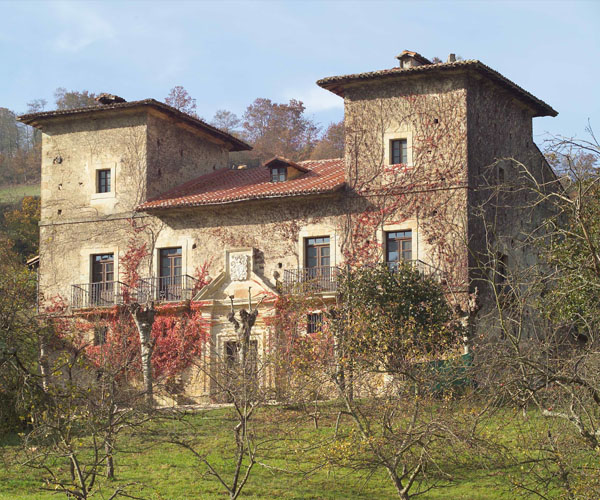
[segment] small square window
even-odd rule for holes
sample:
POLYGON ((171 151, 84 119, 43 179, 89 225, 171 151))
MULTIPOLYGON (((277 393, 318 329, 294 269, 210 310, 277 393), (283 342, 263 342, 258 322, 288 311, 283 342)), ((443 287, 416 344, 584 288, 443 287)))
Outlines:
POLYGON ((401 164, 408 164, 407 149, 407 139, 395 139, 390 141, 390 164, 394 165, 401 164))
POLYGON ((102 169, 97 171, 96 188, 97 193, 111 193, 111 169, 102 169))
POLYGON ((323 317, 322 313, 312 313, 307 315, 307 334, 313 334, 321 331, 322 329, 323 317))
POLYGON ((272 167, 271 170, 271 182, 283 182, 287 180, 287 167, 283 166, 279 166, 281 167, 272 167))

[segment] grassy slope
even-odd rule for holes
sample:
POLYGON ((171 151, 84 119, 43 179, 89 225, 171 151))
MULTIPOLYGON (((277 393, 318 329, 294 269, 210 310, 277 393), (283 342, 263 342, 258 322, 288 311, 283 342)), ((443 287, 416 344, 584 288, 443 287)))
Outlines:
POLYGON ((7 202, 12 202, 17 201, 26 196, 40 196, 40 188, 39 183, 35 185, 24 185, 10 186, 0 187, 0 203, 7 202))
MULTIPOLYGON (((395 494, 383 472, 366 477, 364 472, 323 468, 307 476, 299 472, 311 469, 322 462, 318 448, 306 453, 297 453, 295 449, 309 437, 314 443, 332 431, 333 417, 323 419, 320 430, 316 430, 304 419, 299 419, 297 414, 292 421, 277 408, 264 410, 260 426, 268 437, 278 433, 288 438, 269 442, 261 453, 261 459, 270 466, 291 471, 286 473, 256 465, 242 497, 256 499, 381 499, 394 498, 395 494)), ((117 457, 118 483, 144 483, 146 488, 138 493, 144 498, 155 500, 221 499, 225 497, 216 479, 206 474, 205 470, 188 452, 168 443, 160 443, 161 436, 176 429, 173 423, 152 423, 150 447, 141 437, 131 436, 123 437, 120 443, 121 452, 117 457)), ((498 487, 498 478, 511 471, 499 467, 495 470, 485 470, 474 462, 461 472, 457 470, 453 481, 420 497, 431 500, 462 500, 505 499, 515 498, 514 492, 502 492, 498 487)), ((198 430, 196 435, 200 448, 210 452, 209 458, 221 470, 231 470, 232 437, 230 430, 233 425, 224 409, 194 416, 193 421, 198 430)), ((57 497, 49 493, 39 493, 41 478, 38 472, 11 465, 14 460, 12 443, 5 443, 5 464, 0 466, 0 499, 44 500, 57 497)), ((510 429, 504 427, 503 432, 510 436, 510 429)))

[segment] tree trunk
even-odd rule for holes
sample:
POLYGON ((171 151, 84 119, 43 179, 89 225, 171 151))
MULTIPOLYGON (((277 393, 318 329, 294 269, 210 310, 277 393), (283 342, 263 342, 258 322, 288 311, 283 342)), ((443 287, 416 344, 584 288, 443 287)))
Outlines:
POLYGON ((49 387, 50 367, 49 369, 48 353, 49 351, 47 343, 47 335, 44 330, 39 337, 38 362, 40 370, 41 379, 43 391, 47 392, 49 387))
POLYGON ((390 478, 394 484, 396 490, 398 494, 398 497, 402 500, 409 500, 410 496, 409 495, 395 471, 390 467, 386 465, 386 469, 390 478))
POLYGON ((115 479, 114 468, 113 447, 111 437, 105 441, 106 465, 106 477, 109 479, 115 479))
POLYGON ((111 384, 109 415, 108 416, 108 424, 107 426, 108 430, 105 442, 106 466, 106 477, 109 479, 115 479, 114 470, 114 463, 113 452, 114 444, 113 437, 114 419, 116 408, 114 404, 114 381, 111 384))
POLYGON ((135 304, 132 308, 132 315, 138 331, 140 340, 141 359, 142 367, 143 383, 145 399, 148 406, 152 406, 154 402, 153 397, 153 378, 151 360, 153 349, 153 342, 151 337, 151 333, 155 314, 154 306, 152 303, 145 307, 135 304))

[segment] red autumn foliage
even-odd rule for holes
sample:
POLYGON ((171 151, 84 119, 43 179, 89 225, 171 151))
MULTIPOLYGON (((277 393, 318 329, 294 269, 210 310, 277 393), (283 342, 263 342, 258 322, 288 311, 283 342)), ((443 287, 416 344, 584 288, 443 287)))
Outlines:
MULTIPOLYGON (((123 376, 137 376, 141 370, 139 335, 131 316, 125 307, 115 306, 109 309, 81 311, 75 316, 67 316, 67 304, 61 296, 50 298, 44 312, 50 317, 56 333, 56 340, 60 341, 62 346, 69 345, 76 349, 83 349, 91 362, 99 368, 109 366, 114 370, 120 370, 123 376), (102 331, 103 342, 99 345, 94 345, 93 338, 97 331, 102 331)), ((152 360, 152 368, 155 377, 171 377, 183 371, 200 355, 209 336, 209 325, 200 312, 201 302, 178 302, 155 306, 156 313, 151 335, 154 345, 152 360)), ((126 285, 123 291, 125 305, 136 301, 136 291, 140 278, 139 269, 142 262, 149 254, 146 243, 139 244, 135 237, 144 227, 138 227, 132 222, 134 233, 130 239, 126 253, 120 260, 123 271, 123 280, 126 285)), ((210 282, 209 269, 211 262, 207 261, 195 271, 194 276, 197 280, 194 291, 194 295, 210 282)))
POLYGON ((152 337, 154 341, 154 350, 152 358, 153 371, 156 377, 162 376, 171 377, 179 373, 189 366, 194 358, 200 356, 203 348, 209 336, 206 321, 202 316, 200 311, 191 311, 176 315, 157 315, 152 330, 152 337))
POLYGON ((139 273, 140 266, 143 260, 150 255, 146 241, 140 244, 135 236, 145 228, 136 226, 135 220, 131 220, 131 224, 133 229, 133 233, 128 243, 127 252, 119 259, 123 270, 123 281, 126 286, 122 292, 125 303, 129 303, 135 300, 133 292, 137 287, 141 277, 139 273))
POLYGON ((192 297, 201 290, 212 281, 209 275, 209 268, 212 263, 213 259, 212 257, 207 260, 198 268, 196 268, 193 277, 197 280, 194 286, 192 297))
MULTIPOLYGON (((208 337, 207 323, 198 310, 184 310, 176 311, 171 308, 157 309, 152 331, 154 349, 152 357, 152 369, 156 377, 171 377, 186 369, 201 354, 208 337)), ((90 332, 94 327, 105 329, 104 343, 100 345, 88 345, 85 351, 95 365, 99 367, 109 364, 113 367, 121 367, 124 375, 135 376, 141 368, 139 356, 139 336, 131 317, 126 314, 114 314, 109 317, 98 321, 94 324, 88 323, 87 328, 78 329, 73 322, 73 329, 90 332)))

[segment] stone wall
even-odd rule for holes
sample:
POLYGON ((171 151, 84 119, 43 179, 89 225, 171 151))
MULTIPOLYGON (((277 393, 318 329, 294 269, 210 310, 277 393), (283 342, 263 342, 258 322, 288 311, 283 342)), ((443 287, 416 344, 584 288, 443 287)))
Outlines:
POLYGON ((228 151, 225 145, 217 143, 215 139, 199 131, 174 119, 156 111, 151 111, 148 116, 148 164, 147 181, 148 185, 147 196, 151 198, 196 177, 228 166, 228 151))
MULTIPOLYGON (((237 204, 209 206, 176 211, 165 211, 156 215, 138 215, 133 219, 126 214, 114 217, 65 222, 42 223, 41 229, 42 267, 40 275, 42 292, 46 298, 59 294, 66 299, 70 299, 71 285, 90 282, 91 255, 114 252, 115 258, 115 280, 123 280, 122 260, 132 239, 140 246, 145 243, 151 255, 140 265, 140 274, 145 277, 158 276, 158 253, 161 248, 182 247, 183 274, 192 275, 207 262, 212 278, 225 269, 225 251, 233 248, 246 247, 256 249, 257 272, 274 288, 284 277, 285 270, 304 267, 304 240, 310 237, 329 236, 331 241, 331 266, 340 266, 344 263, 343 247, 346 235, 344 222, 350 214, 361 214, 362 204, 345 192, 337 196, 249 202, 237 204), (131 225, 135 219, 136 231, 131 225)), ((377 246, 378 261, 383 262, 384 232, 411 229, 413 233, 413 258, 434 264, 434 254, 426 220, 418 215, 386 220, 383 226, 375 229, 373 245, 377 246)))
POLYGON ((468 251, 467 246, 467 104, 466 79, 463 74, 437 81, 418 77, 392 81, 378 80, 345 88, 346 157, 347 176, 351 189, 370 200, 372 213, 381 213, 378 223, 380 227, 400 227, 412 220, 418 220, 423 242, 422 247, 426 262, 442 270, 456 289, 464 289, 468 281, 467 268, 468 251), (390 167, 390 141, 404 138, 407 142, 407 166, 390 167))
MULTIPOLYGON (((551 206, 546 203, 539 203, 531 189, 529 175, 541 183, 554 181, 555 176, 532 139, 532 119, 535 112, 508 93, 483 80, 473 79, 469 83, 468 90, 469 200, 470 267, 475 268, 487 263, 494 253, 506 256, 509 269, 523 268, 537 264, 537 257, 534 246, 527 239, 534 228, 539 228, 543 220, 551 214, 551 206)), ((482 276, 475 269, 472 273, 472 287, 477 286, 483 308, 494 298, 489 285, 490 273, 482 276)))
MULTIPOLYGON (((42 212, 40 254, 40 288, 46 299, 60 294, 69 303, 72 285, 90 283, 92 254, 113 253, 115 257, 115 280, 123 281, 123 258, 132 244, 140 248, 144 243, 150 255, 140 264, 140 277, 158 277, 158 253, 161 248, 182 247, 182 273, 193 276, 205 264, 215 284, 203 312, 211 325, 212 348, 216 349, 235 334, 226 319, 229 295, 234 296, 237 308, 243 307, 248 286, 259 292, 275 292, 288 269, 304 268, 304 242, 308 237, 330 236, 331 266, 340 266, 350 261, 363 266, 385 260, 385 232, 412 230, 412 258, 438 268, 464 307, 467 292, 473 288, 477 252, 482 255, 486 247, 485 228, 475 209, 490 192, 486 186, 495 182, 489 166, 498 158, 512 157, 528 165, 540 179, 550 174, 531 138, 531 111, 495 86, 459 73, 439 81, 415 76, 400 82, 379 81, 350 86, 345 93, 347 190, 334 195, 293 197, 134 214, 136 204, 200 175, 228 166, 227 146, 155 111, 108 113, 94 120, 83 117, 56 119, 44 127, 42 178, 42 212), (253 275, 234 286, 227 283, 228 266, 226 257, 234 248, 251 256, 253 275), (98 168, 110 168, 113 173, 114 192, 96 196, 94 172, 98 168), (408 147, 407 164, 390 166, 390 140, 406 139, 408 147)), ((530 263, 535 256, 525 247, 517 248, 513 241, 547 215, 542 208, 525 213, 518 208, 526 202, 517 191, 502 194, 504 207, 485 213, 497 224, 506 253, 515 262, 530 263)), ((189 394, 198 397, 209 392, 208 379, 191 369, 183 377, 189 394)), ((261 352, 265 351, 269 336, 262 317, 255 330, 261 352)), ((510 162, 503 164, 507 178, 514 174, 510 162)))
POLYGON ((81 117, 57 118, 44 125, 42 148, 41 209, 41 219, 44 223, 90 217, 99 217, 116 213, 131 211, 136 204, 145 197, 144 171, 146 163, 146 112, 130 112, 111 113, 91 118, 81 117), (111 169, 112 193, 96 193, 96 169, 111 169))

